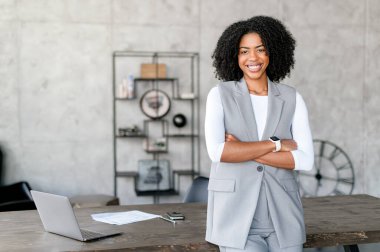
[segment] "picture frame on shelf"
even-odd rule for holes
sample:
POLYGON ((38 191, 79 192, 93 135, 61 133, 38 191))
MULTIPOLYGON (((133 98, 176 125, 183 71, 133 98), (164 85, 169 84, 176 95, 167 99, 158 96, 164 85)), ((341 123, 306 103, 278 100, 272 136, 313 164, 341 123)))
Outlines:
POLYGON ((146 152, 151 153, 166 153, 168 150, 168 140, 167 136, 168 132, 168 122, 165 120, 145 120, 144 122, 144 126, 146 134, 147 135, 143 142, 143 148, 146 152))
POLYGON ((138 160, 138 167, 137 186, 136 190, 140 192, 153 191, 163 191, 171 189, 171 172, 169 162, 169 160, 138 160))
POLYGON ((145 139, 144 144, 144 150, 148 152, 166 152, 167 150, 167 138, 165 137, 158 137, 160 138, 148 139, 150 140, 145 139))

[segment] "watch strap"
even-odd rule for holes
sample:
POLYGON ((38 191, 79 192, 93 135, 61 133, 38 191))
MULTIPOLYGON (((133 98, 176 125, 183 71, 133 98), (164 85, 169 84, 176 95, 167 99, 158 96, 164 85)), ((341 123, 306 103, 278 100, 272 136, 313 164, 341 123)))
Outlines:
POLYGON ((274 140, 271 138, 269 138, 270 141, 274 143, 275 143, 275 150, 271 151, 273 152, 277 152, 281 150, 281 140, 276 137, 278 140, 274 140))
POLYGON ((275 150, 272 152, 277 152, 281 150, 281 140, 277 140, 279 141, 274 141, 274 142, 276 146, 275 150))

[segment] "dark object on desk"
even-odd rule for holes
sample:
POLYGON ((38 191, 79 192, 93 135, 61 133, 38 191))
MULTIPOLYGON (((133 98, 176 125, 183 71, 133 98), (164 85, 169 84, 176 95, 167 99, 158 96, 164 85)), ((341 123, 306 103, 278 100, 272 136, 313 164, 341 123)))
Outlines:
POLYGON ((27 182, 20 182, 9 185, 2 185, 2 175, 4 164, 4 154, 0 147, 0 204, 0 212, 9 211, 32 210, 36 209, 35 205, 32 199, 30 192, 31 188, 27 182))
POLYGON ((192 184, 184 199, 183 203, 190 203, 194 202, 207 203, 208 197, 208 190, 207 190, 209 179, 205 177, 201 176, 199 176, 193 180, 192 184))
POLYGON ((167 212, 167 215, 170 220, 184 220, 185 218, 184 214, 183 214, 179 212, 167 212))

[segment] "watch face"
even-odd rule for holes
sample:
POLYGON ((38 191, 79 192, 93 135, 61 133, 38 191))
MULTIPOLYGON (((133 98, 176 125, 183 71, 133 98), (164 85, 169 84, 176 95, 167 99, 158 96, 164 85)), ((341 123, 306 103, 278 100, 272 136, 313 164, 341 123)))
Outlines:
POLYGON ((273 141, 278 141, 281 139, 277 138, 279 137, 273 136, 269 138, 273 141))
POLYGON ((157 89, 147 91, 141 98, 140 101, 140 107, 143 113, 147 116, 152 119, 157 119, 161 118, 167 114, 169 112, 171 104, 170 100, 167 94, 162 91, 157 89))
POLYGON ((341 195, 347 195, 352 193, 354 186, 355 179, 353 166, 347 154, 338 146, 328 141, 320 140, 313 140, 314 148, 314 165, 311 171, 298 171, 298 178, 302 195, 303 197, 314 196, 341 195))

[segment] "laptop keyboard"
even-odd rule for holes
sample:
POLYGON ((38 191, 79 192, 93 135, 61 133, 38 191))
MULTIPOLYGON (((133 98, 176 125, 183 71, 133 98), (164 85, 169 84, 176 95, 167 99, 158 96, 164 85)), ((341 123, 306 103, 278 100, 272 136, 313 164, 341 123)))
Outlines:
POLYGON ((90 230, 80 229, 81 231, 82 237, 87 240, 102 237, 105 235, 100 233, 89 231, 90 230))

